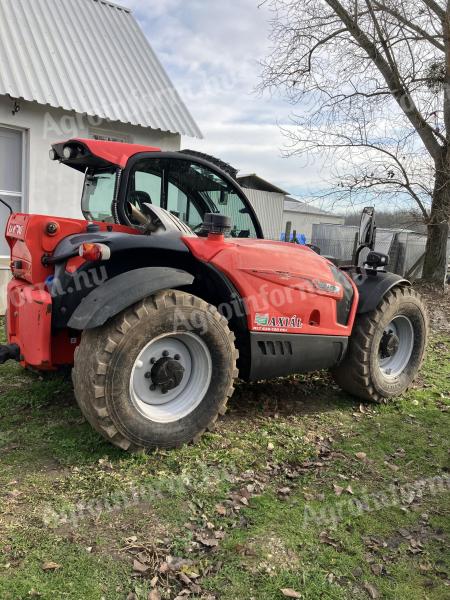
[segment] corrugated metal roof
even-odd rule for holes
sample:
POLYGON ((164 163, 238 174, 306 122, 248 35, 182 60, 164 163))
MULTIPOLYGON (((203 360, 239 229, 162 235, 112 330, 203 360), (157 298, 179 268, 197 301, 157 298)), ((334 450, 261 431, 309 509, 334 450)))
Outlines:
POLYGON ((239 173, 237 179, 241 186, 246 188, 269 192, 279 193, 280 194, 286 195, 289 193, 268 181, 257 175, 256 173, 242 174, 239 173))
POLYGON ((284 203, 284 210, 291 212, 297 212, 309 214, 326 215, 337 217, 339 217, 342 215, 334 215, 332 213, 325 211, 305 202, 295 199, 291 197, 287 197, 284 203))
POLYGON ((114 121, 198 137, 202 137, 200 130, 176 91, 141 29, 129 10, 101 0, 0 0, 0 94, 114 121))

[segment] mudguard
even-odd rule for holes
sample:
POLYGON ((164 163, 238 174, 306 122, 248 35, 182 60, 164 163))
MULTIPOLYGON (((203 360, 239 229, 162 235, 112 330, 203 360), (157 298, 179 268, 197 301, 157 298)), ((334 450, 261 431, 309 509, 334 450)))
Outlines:
POLYGON ((150 267, 133 270, 110 279, 98 287, 82 300, 69 321, 68 327, 77 330, 93 329, 102 325, 108 320, 130 306, 159 291, 191 285, 195 278, 185 271, 164 267, 150 267))
POLYGON ((397 274, 379 271, 373 274, 364 272, 360 273, 350 273, 351 276, 359 291, 359 302, 357 314, 364 314, 375 310, 386 293, 396 286, 411 286, 410 282, 397 274))

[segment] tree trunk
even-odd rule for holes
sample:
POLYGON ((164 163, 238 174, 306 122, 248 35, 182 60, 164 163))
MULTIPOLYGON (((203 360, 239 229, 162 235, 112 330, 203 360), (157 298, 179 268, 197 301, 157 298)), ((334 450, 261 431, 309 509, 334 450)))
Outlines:
POLYGON ((428 235, 425 260, 423 271, 423 280, 443 285, 445 281, 446 277, 448 261, 447 252, 447 247, 449 232, 449 227, 448 223, 442 223, 438 224, 430 224, 428 227, 428 235))
POLYGON ((436 177, 429 223, 428 224, 428 234, 423 272, 423 279, 443 286, 446 277, 448 262, 447 250, 449 231, 450 209, 450 152, 446 151, 444 157, 436 166, 436 177))

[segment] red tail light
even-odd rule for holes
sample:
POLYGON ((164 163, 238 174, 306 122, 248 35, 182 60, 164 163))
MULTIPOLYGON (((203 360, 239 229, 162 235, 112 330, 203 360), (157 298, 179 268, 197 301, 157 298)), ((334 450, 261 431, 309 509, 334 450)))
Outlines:
POLYGON ((107 245, 98 243, 85 243, 80 246, 79 251, 80 256, 87 261, 91 262, 109 260, 111 256, 111 250, 107 245))

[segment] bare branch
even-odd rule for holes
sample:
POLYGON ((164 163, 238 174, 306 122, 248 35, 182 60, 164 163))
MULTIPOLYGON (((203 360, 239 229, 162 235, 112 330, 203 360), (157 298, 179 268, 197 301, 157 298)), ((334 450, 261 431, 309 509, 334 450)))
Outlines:
POLYGON ((397 10, 389 6, 385 3, 378 0, 375 0, 374 3, 375 7, 379 10, 381 10, 391 15, 401 23, 405 25, 409 29, 419 34, 420 37, 426 40, 443 52, 445 51, 445 47, 443 43, 437 40, 442 39, 441 35, 439 39, 437 35, 432 35, 411 20, 407 18, 403 15, 397 10))
POLYGON ((350 33, 367 54, 377 67, 383 77, 393 96, 402 110, 417 132, 428 151, 435 160, 439 160, 442 148, 437 141, 433 130, 423 117, 417 107, 412 97, 399 80, 397 74, 392 69, 388 62, 382 57, 374 43, 371 41, 343 6, 339 0, 325 0, 328 4, 342 20, 348 29, 350 33))
POLYGON ((445 10, 434 0, 422 0, 432 12, 434 12, 440 19, 444 19, 445 15, 445 10))

